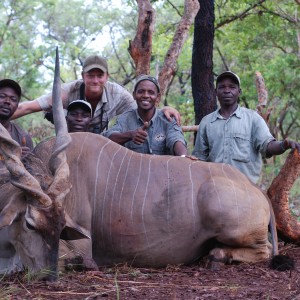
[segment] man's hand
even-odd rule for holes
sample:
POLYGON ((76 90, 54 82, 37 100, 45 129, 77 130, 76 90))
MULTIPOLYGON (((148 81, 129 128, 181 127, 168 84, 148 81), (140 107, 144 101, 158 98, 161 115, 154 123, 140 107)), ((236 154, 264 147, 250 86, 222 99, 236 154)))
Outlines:
POLYGON ((300 144, 294 141, 285 139, 283 142, 283 145, 284 149, 293 149, 291 150, 297 149, 297 150, 300 155, 300 144))
POLYGON ((168 120, 168 121, 172 122, 172 117, 174 117, 178 125, 181 126, 181 117, 179 112, 174 108, 167 106, 166 106, 162 108, 162 110, 165 116, 168 120))
POLYGON ((145 122, 143 126, 143 127, 138 128, 137 130, 133 131, 132 135, 132 141, 137 144, 140 145, 144 143, 148 136, 148 134, 146 130, 149 128, 149 123, 147 122, 145 122))
POLYGON ((199 160, 196 156, 190 155, 182 155, 181 157, 187 158, 194 161, 199 161, 199 160))
POLYGON ((25 158, 31 151, 30 148, 26 146, 26 139, 23 135, 21 142, 21 159, 25 158))
POLYGON ((31 151, 30 148, 26 147, 21 147, 22 152, 21 155, 21 159, 25 158, 31 151))

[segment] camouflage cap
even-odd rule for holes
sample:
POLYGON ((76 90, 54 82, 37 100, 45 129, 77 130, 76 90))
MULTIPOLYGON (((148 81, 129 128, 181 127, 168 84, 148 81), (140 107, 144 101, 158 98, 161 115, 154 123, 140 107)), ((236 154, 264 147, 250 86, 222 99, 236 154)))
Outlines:
POLYGON ((149 75, 140 75, 136 80, 134 87, 134 92, 135 92, 137 87, 139 83, 145 80, 147 80, 153 82, 156 86, 158 90, 159 93, 160 91, 160 87, 157 79, 156 78, 149 75))

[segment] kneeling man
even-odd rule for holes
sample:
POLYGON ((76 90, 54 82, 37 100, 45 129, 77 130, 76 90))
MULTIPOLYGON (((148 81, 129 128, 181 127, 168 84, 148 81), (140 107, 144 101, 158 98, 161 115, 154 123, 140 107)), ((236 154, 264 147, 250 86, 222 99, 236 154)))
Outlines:
POLYGON ((178 156, 187 154, 187 149, 185 140, 181 128, 173 118, 173 122, 168 121, 161 110, 156 108, 156 106, 160 100, 160 88, 158 82, 154 77, 147 75, 143 75, 138 78, 134 88, 133 96, 137 103, 138 108, 137 109, 126 112, 119 117, 116 124, 103 134, 105 136, 117 143, 122 145, 136 152, 148 154, 165 155, 174 155, 178 156))

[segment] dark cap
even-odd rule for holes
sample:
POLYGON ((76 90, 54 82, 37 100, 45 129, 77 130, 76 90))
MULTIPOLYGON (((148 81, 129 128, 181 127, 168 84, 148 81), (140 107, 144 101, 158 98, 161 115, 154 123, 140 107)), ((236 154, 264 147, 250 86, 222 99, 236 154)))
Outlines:
POLYGON ((218 84, 221 79, 228 77, 232 78, 240 87, 240 80, 239 76, 234 73, 230 71, 226 71, 217 76, 216 80, 216 84, 218 84))
POLYGON ((137 87, 139 83, 145 80, 147 80, 153 82, 156 86, 158 90, 159 93, 160 91, 160 87, 157 79, 156 78, 149 75, 140 75, 136 80, 134 87, 134 92, 135 92, 137 87))
POLYGON ((13 89, 19 97, 20 99, 21 95, 21 88, 19 84, 15 81, 10 79, 4 79, 0 80, 0 88, 9 87, 13 89))
POLYGON ((99 69, 106 73, 108 73, 108 68, 107 61, 102 57, 97 55, 94 55, 87 57, 83 65, 83 71, 84 73, 88 72, 93 69, 99 69))
POLYGON ((85 109, 90 112, 91 116, 92 114, 92 108, 90 103, 84 100, 75 100, 73 101, 69 104, 67 108, 68 112, 73 108, 77 107, 81 107, 85 109))

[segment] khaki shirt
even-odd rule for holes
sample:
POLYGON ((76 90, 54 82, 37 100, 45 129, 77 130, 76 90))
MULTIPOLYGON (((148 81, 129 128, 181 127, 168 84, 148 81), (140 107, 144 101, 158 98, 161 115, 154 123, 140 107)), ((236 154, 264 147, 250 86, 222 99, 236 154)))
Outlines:
MULTIPOLYGON (((101 98, 98 103, 91 122, 90 131, 96 133, 100 134, 107 126, 109 121, 115 117, 129 110, 136 108, 136 103, 131 94, 123 87, 117 83, 107 82, 104 87, 103 93, 101 98)), ((66 109, 69 103, 75 100, 80 99, 80 87, 83 83, 83 79, 64 84, 62 84, 61 89, 61 94, 63 103, 63 107, 66 109)), ((46 111, 51 109, 52 105, 52 93, 39 97, 37 100, 42 109, 46 111)), ((86 100, 85 98, 80 100, 86 100)))
POLYGON ((193 155, 204 161, 230 164, 238 169, 246 175, 252 182, 257 183, 260 176, 262 165, 262 157, 266 157, 267 153, 267 146, 269 142, 275 140, 271 134, 267 125, 262 117, 255 111, 242 107, 238 106, 237 110, 226 120, 220 115, 218 110, 204 117, 200 123, 193 152, 193 155))

